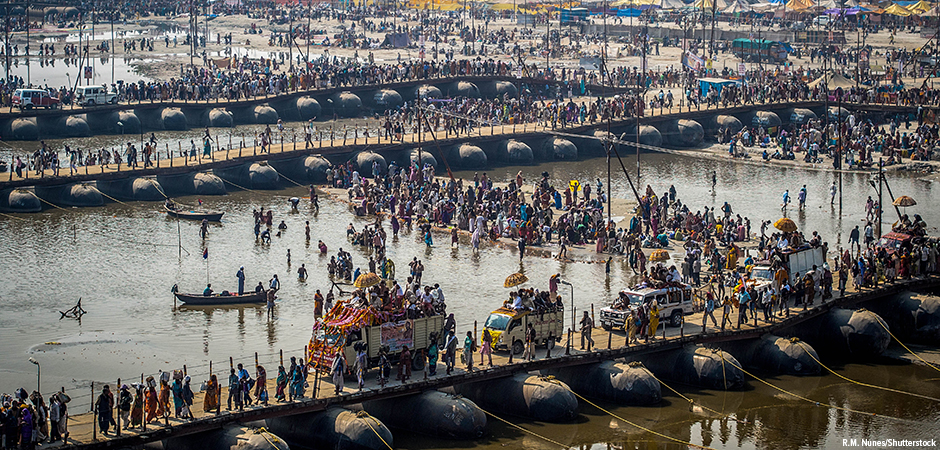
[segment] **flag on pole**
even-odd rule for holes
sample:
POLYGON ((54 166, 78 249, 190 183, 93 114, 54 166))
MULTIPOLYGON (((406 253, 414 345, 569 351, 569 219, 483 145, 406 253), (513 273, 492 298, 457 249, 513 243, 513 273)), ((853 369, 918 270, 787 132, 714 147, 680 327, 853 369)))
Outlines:
POLYGON ((208 257, 208 248, 204 249, 203 255, 202 255, 204 259, 207 259, 208 257))

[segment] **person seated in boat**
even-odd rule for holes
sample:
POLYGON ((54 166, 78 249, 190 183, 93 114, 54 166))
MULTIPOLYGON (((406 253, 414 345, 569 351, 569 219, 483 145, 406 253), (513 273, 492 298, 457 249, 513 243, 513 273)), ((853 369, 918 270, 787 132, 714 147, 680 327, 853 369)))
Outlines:
POLYGON ((259 282, 255 289, 255 293, 258 294, 262 293, 264 290, 264 288, 262 282, 259 281, 259 282))
POLYGON ((207 284, 207 286, 204 291, 203 294, 203 295, 207 297, 212 295, 213 294, 213 290, 211 288, 211 284, 207 284))
POLYGON ((286 230, 287 228, 287 226, 284 220, 282 220, 282 222, 278 225, 278 229, 281 230, 286 230))
POLYGON ((176 210, 177 209, 176 205, 172 200, 168 199, 166 199, 165 202, 165 207, 168 209, 172 210, 176 210))

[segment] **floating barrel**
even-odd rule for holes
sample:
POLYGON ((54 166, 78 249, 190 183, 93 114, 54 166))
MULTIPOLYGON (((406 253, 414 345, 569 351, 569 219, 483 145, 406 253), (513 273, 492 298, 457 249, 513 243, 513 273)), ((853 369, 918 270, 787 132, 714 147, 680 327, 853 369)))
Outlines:
POLYGON ((780 118, 776 113, 768 111, 756 111, 752 120, 752 126, 759 126, 767 128, 778 127, 782 126, 782 122, 780 118))
POLYGON ((108 117, 108 124, 110 131, 116 134, 137 134, 141 133, 141 121, 133 110, 113 111, 108 117))
POLYGON ((78 8, 74 7, 65 7, 62 11, 61 13, 63 17, 64 18, 68 19, 69 18, 77 17, 80 15, 80 11, 78 8))
POLYGON ((392 428, 397 428, 416 433, 432 435, 439 438, 460 439, 476 439, 483 435, 487 421, 485 413, 471 400, 437 391, 426 391, 420 394, 381 400, 366 401, 362 405, 363 409, 392 428))
POLYGON ((56 122, 57 133, 64 136, 71 137, 88 137, 93 135, 84 115, 71 115, 69 116, 62 117, 56 122))
POLYGON ((940 341, 940 297, 910 292, 903 292, 889 301, 875 302, 869 305, 889 324, 892 331, 899 339, 930 345, 937 345, 940 341))
POLYGON ((643 358, 643 362, 657 377, 711 389, 722 390, 736 390, 741 389, 745 386, 743 372, 738 368, 742 365, 729 353, 716 349, 711 349, 698 345, 689 345, 680 349, 659 353, 643 358))
POLYGON ((849 110, 843 107, 834 106, 830 106, 828 112, 829 116, 831 120, 839 120, 840 116, 843 120, 847 119, 850 114, 851 114, 849 110))
POLYGON ((403 100, 401 94, 394 90, 386 89, 376 91, 373 95, 373 103, 377 109, 382 111, 395 109, 403 105, 403 100))
POLYGON ((182 131, 188 128, 186 116, 180 108, 166 108, 161 111, 161 121, 165 130, 169 130, 182 131))
POLYGON ((787 111, 790 122, 796 124, 804 124, 811 120, 815 120, 818 117, 815 112, 810 109, 804 108, 792 108, 787 111))
POLYGON ((336 114, 342 117, 350 118, 359 117, 362 107, 362 101, 357 95, 347 91, 343 91, 332 96, 329 100, 336 114))
POLYGON ((614 135, 606 131, 598 130, 593 130, 584 138, 576 138, 572 137, 572 140, 578 148, 580 154, 584 156, 606 156, 605 139, 615 139, 614 135))
POLYGON ((865 309, 853 310, 834 308, 822 317, 822 322, 815 330, 817 338, 815 347, 831 352, 836 355, 849 355, 853 357, 864 357, 877 356, 884 352, 890 342, 890 336, 887 330, 887 324, 883 319, 873 312, 865 309))
POLYGON ((576 366, 571 366, 541 371, 547 375, 552 375, 564 382, 574 391, 584 396, 611 400, 623 405, 650 405, 659 403, 662 399, 660 382, 640 363, 620 363, 613 361, 605 361, 600 363, 576 366))
POLYGON ((373 170, 374 164, 378 164, 380 174, 384 174, 387 170, 387 163, 384 157, 376 152, 367 151, 357 153, 353 158, 354 165, 356 166, 361 176, 368 177, 373 177, 374 168, 373 170))
POLYGON ((102 206, 104 203, 104 199, 93 183, 78 183, 58 186, 46 187, 36 187, 36 194, 45 200, 51 203, 62 206, 74 206, 78 207, 93 206, 102 206))
POLYGON ((251 164, 248 168, 248 179, 250 186, 246 186, 252 189, 277 189, 279 182, 279 174, 266 160, 251 164))
POLYGON ((496 160, 509 163, 513 165, 524 164, 531 164, 534 158, 532 149, 526 144, 520 141, 513 139, 501 141, 497 144, 495 154, 496 160))
POLYGON ((803 342, 796 338, 789 339, 767 333, 759 339, 754 341, 742 341, 738 344, 730 343, 728 349, 740 356, 739 360, 748 366, 758 368, 764 371, 778 374, 793 375, 818 375, 822 369, 817 361, 818 355, 809 343, 803 342), (736 347, 741 350, 737 351, 729 347, 736 347))
POLYGON ((214 108, 206 112, 204 119, 204 123, 209 127, 229 128, 234 126, 234 116, 231 112, 224 108, 214 108))
POLYGON ((21 117, 13 120, 10 124, 9 132, 5 133, 11 140, 38 140, 39 128, 37 120, 35 117, 21 117))
POLYGON ((715 118, 716 125, 716 129, 720 130, 723 129, 730 129, 731 133, 736 133, 743 129, 743 125, 739 119, 733 116, 729 115, 717 115, 715 118))
POLYGON ((453 84, 451 88, 454 96, 473 98, 481 98, 480 92, 477 86, 473 83, 465 81, 458 81, 453 84))
POLYGON ((679 147, 692 147, 701 144, 704 137, 704 130, 700 123, 693 120, 680 119, 666 122, 664 132, 664 138, 665 142, 672 146, 679 147))
MULTIPOLYGON (((390 446, 394 446, 392 434, 382 422, 375 418, 338 407, 330 407, 322 412, 286 416, 265 420, 269 430, 297 447, 316 449, 350 450, 355 449, 386 450, 390 446)), ((411 418, 416 421, 421 420, 416 417, 411 418)))
POLYGON ((252 115, 254 123, 259 124, 276 124, 279 119, 278 113, 274 108, 267 104, 254 106, 252 109, 252 115))
POLYGON ((327 178, 327 172, 333 165, 325 158, 321 156, 309 156, 305 158, 303 163, 306 175, 305 180, 312 182, 325 182, 327 178))
POLYGON ((318 101, 311 97, 304 96, 306 97, 301 97, 296 100, 296 106, 300 119, 305 121, 318 118, 321 114, 321 106, 318 101))
POLYGON ((434 99, 441 98, 443 95, 440 89, 434 86, 428 85, 420 85, 415 90, 415 97, 420 98, 429 98, 434 99))
POLYGON ((399 164, 403 166, 409 166, 413 163, 418 162, 420 156, 420 162, 419 166, 422 167, 429 164, 437 169, 438 163, 434 155, 425 149, 414 148, 402 151, 398 159, 399 164))
POLYGON ((458 394, 466 396, 488 411, 526 417, 545 422, 563 422, 572 420, 577 414, 578 403, 577 399, 568 386, 557 380, 523 373, 519 373, 512 376, 486 381, 456 385, 454 389, 458 394))
POLYGON ((549 137, 544 140, 542 144, 542 149, 543 157, 547 160, 577 160, 578 156, 578 148, 570 141, 566 139, 558 137, 549 137))
POLYGON ((28 213, 41 211, 42 205, 38 196, 32 191, 28 189, 19 188, 10 190, 0 191, 0 209, 7 212, 28 213))
MULTIPOLYGON (((639 128, 639 143, 645 145, 657 147, 661 147, 663 142, 662 136, 658 129, 649 125, 641 125, 639 128)), ((626 132, 621 135, 620 140, 632 143, 637 141, 636 127, 632 127, 626 132)))
POLYGON ((80 183, 82 184, 71 184, 56 186, 37 186, 35 190, 36 194, 42 199, 58 206, 101 206, 105 202, 103 197, 93 184, 80 183))
POLYGON ((196 195, 222 195, 226 194, 227 190, 222 179, 214 174, 205 172, 200 172, 193 175, 193 190, 196 195))
POLYGON ((501 99, 510 98, 516 98, 518 95, 518 90, 516 86, 511 82, 505 81, 496 81, 494 84, 495 96, 501 99))
POLYGON ((105 195, 119 199, 143 201, 159 201, 166 198, 162 187, 156 179, 140 177, 113 180, 97 180, 97 189, 105 195))
POLYGON ((227 425, 221 429, 163 440, 163 448, 169 450, 289 450, 287 443, 280 437, 263 428, 251 428, 234 425, 227 425))
POLYGON ((468 143, 464 143, 455 146, 448 152, 447 157, 449 164, 456 168, 467 169, 476 169, 483 168, 487 166, 488 159, 486 153, 479 147, 468 143))

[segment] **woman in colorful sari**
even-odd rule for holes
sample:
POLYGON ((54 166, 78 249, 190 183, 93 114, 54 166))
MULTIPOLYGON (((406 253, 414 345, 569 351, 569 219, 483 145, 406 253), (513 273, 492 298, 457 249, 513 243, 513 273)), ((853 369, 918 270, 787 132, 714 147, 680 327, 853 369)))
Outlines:
POLYGON ((204 412, 210 412, 218 410, 220 405, 220 396, 219 383, 216 375, 214 373, 206 384, 206 388, 204 400, 204 412))

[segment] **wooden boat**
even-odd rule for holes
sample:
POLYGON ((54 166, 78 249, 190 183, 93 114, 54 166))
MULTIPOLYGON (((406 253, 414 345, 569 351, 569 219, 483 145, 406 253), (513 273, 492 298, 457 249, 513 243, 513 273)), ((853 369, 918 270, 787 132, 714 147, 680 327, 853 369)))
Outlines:
POLYGON ((266 303, 267 294, 267 290, 260 293, 251 292, 240 295, 235 294, 229 295, 214 294, 207 296, 200 294, 196 294, 174 293, 177 299, 182 302, 189 305, 222 305, 266 303))
POLYGON ((175 203, 168 202, 163 205, 168 215, 182 219, 199 220, 197 221, 206 220, 216 222, 220 221, 224 213, 216 211, 196 210, 188 210, 175 203))

